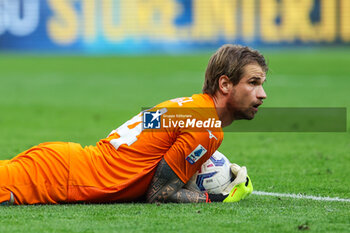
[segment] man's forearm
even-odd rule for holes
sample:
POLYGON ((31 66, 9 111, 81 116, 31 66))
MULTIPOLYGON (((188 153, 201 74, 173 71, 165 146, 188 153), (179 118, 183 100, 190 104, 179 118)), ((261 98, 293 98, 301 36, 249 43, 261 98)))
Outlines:
POLYGON ((169 201, 173 202, 182 203, 197 203, 208 202, 208 197, 205 193, 201 192, 198 192, 190 190, 185 189, 181 189, 179 190, 171 196, 170 195, 169 201))
POLYGON ((208 197, 205 193, 183 189, 184 184, 178 177, 165 161, 166 160, 162 159, 158 166, 147 193, 147 201, 152 203, 155 202, 165 202, 188 203, 197 203, 204 202, 208 201, 208 197))
POLYGON ((193 203, 212 202, 223 202, 223 200, 229 195, 217 194, 210 194, 203 192, 195 191, 184 189, 180 189, 179 191, 174 194, 170 197, 170 201, 180 203, 193 203))
POLYGON ((152 203, 155 202, 168 202, 170 197, 183 187, 184 184, 177 176, 165 161, 163 158, 158 165, 157 169, 153 178, 147 192, 147 201, 152 203))
POLYGON ((165 202, 188 203, 215 202, 220 202, 224 200, 226 196, 219 194, 208 194, 204 192, 188 190, 181 188, 185 185, 178 177, 165 161, 166 160, 162 159, 158 166, 149 188, 147 192, 147 201, 151 203, 156 202, 165 202))

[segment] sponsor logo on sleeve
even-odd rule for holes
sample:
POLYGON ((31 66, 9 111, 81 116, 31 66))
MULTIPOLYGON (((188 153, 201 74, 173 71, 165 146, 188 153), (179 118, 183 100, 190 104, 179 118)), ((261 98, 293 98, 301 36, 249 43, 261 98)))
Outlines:
POLYGON ((207 130, 209 134, 209 139, 215 138, 214 139, 218 140, 216 136, 213 134, 211 130, 207 129, 207 130))
POLYGON ((200 143, 186 158, 187 161, 191 164, 193 164, 199 160, 207 151, 200 143))

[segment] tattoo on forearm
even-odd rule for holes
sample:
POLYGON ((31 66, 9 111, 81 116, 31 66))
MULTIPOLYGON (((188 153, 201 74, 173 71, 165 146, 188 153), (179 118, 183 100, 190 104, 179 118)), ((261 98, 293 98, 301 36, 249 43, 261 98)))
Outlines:
POLYGON ((206 202, 206 196, 204 193, 183 189, 184 184, 165 161, 166 160, 162 159, 159 164, 156 171, 149 188, 147 192, 147 198, 148 202, 172 202, 187 203, 191 203, 206 202))
POLYGON ((179 191, 169 198, 174 202, 183 203, 197 203, 206 202, 206 196, 204 193, 200 192, 193 191, 185 189, 180 189, 179 191))
POLYGON ((157 169, 153 178, 150 186, 147 193, 147 198, 149 202, 154 202, 158 201, 160 202, 164 202, 168 199, 170 195, 174 194, 177 190, 181 188, 183 185, 182 181, 178 179, 177 175, 176 175, 165 161, 163 158, 158 165, 157 169))

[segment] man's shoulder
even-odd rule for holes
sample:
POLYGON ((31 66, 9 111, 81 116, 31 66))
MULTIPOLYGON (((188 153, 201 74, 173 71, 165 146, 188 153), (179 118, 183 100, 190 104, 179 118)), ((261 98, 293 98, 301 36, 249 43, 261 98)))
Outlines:
MULTIPOLYGON (((214 125, 216 129, 219 126, 216 124, 219 120, 216 110, 215 105, 212 99, 209 95, 205 94, 195 94, 190 97, 182 97, 174 99, 167 101, 155 106, 156 109, 162 109, 163 114, 163 118, 172 118, 169 120, 182 121, 186 122, 184 129, 185 128, 191 128, 202 127, 210 129, 214 127, 214 125)), ((221 129, 221 123, 219 127, 221 129)))
POLYGON ((209 95, 205 94, 195 94, 190 97, 181 97, 168 100, 157 105, 156 107, 160 107, 179 108, 199 108, 203 107, 206 108, 215 107, 214 103, 212 99, 209 95))
MULTIPOLYGON (((147 111, 151 111, 152 116, 149 116, 149 120, 152 121, 156 118, 158 120, 157 129, 162 129, 168 132, 176 132, 176 134, 180 134, 184 132, 204 132, 208 133, 206 129, 213 131, 221 132, 221 122, 217 114, 215 106, 210 96, 205 94, 196 94, 189 97, 183 97, 169 100, 162 103, 147 111)), ((222 138, 220 134, 214 138, 222 138)))

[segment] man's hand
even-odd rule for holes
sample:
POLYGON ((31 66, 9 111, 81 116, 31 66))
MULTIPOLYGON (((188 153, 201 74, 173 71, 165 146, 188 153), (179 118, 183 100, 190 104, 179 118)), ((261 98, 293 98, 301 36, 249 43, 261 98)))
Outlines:
POLYGON ((252 182, 247 174, 247 172, 246 167, 240 167, 239 165, 235 164, 231 164, 230 166, 231 172, 232 172, 235 179, 227 186, 221 194, 208 194, 209 200, 213 202, 237 202, 246 198, 253 190, 252 182))
POLYGON ((247 170, 245 166, 241 167, 239 165, 235 164, 231 164, 230 169, 231 167, 231 171, 235 177, 235 179, 227 186, 223 192, 223 195, 229 195, 222 201, 225 202, 237 202, 244 199, 249 195, 251 194, 253 190, 253 186, 251 180, 247 174, 247 170))

